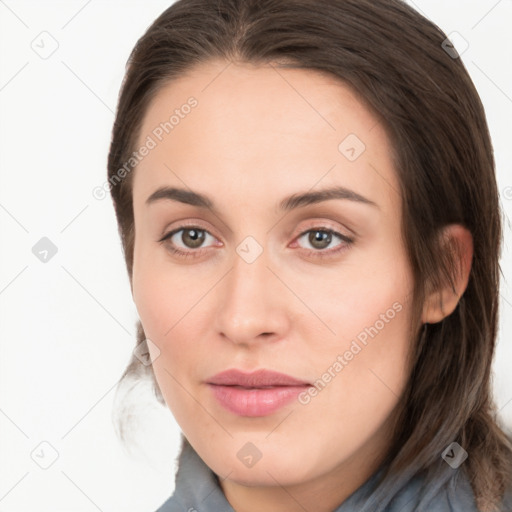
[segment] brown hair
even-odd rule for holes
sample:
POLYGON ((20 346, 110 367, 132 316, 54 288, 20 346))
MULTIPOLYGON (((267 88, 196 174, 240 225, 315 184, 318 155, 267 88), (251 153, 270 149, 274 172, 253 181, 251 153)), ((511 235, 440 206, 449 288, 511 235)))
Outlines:
MULTIPOLYGON (((144 114, 158 90, 198 65, 212 59, 318 70, 335 76, 353 89, 384 122, 392 144, 402 200, 402 229, 414 278, 415 333, 419 333, 420 311, 426 292, 452 280, 456 264, 452 251, 442 250, 438 234, 443 226, 455 223, 465 226, 473 235, 474 255, 468 285, 455 311, 439 323, 424 326, 423 335, 416 337, 410 376, 397 419, 396 437, 387 457, 388 469, 374 501, 381 505, 392 498, 392 483, 402 475, 423 474, 431 485, 429 492, 451 480, 455 474, 441 458, 442 451, 455 440, 470 454, 461 469, 469 476, 480 510, 494 510, 506 489, 512 486, 512 444, 498 425, 491 387, 491 368, 497 332, 499 293, 499 260, 502 232, 492 146, 483 107, 476 90, 460 58, 444 49, 446 36, 438 27, 400 0, 179 0, 161 14, 137 43, 130 56, 119 99, 108 161, 108 175, 130 281, 132 276, 134 229, 131 185, 133 172, 120 181, 117 173, 133 153, 144 114)), ((122 378, 150 376, 159 402, 164 403, 150 366, 142 365, 134 355, 122 378)), ((146 343, 140 320, 137 325, 137 343, 146 343)))

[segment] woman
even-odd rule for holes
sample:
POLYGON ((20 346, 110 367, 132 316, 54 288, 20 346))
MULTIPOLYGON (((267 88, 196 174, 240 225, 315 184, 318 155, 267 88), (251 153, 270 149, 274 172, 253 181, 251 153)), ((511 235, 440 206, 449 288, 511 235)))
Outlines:
POLYGON ((120 96, 108 163, 108 174, 134 300, 140 317, 137 349, 124 377, 145 372, 154 380, 157 397, 170 408, 184 434, 174 494, 158 511, 414 511, 511 511, 512 447, 497 421, 491 394, 490 373, 497 329, 501 225, 491 143, 481 101, 459 57, 441 30, 399 0, 339 0, 319 3, 311 0, 179 0, 152 24, 132 52, 120 96))

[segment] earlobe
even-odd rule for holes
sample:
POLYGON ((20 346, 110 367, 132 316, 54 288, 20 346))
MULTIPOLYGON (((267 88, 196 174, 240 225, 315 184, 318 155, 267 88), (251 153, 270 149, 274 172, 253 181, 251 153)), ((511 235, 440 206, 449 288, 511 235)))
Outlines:
POLYGON ((444 283, 441 287, 433 291, 426 297, 423 310, 422 319, 422 323, 436 323, 441 321, 455 310, 467 286, 471 269, 473 254, 473 239, 471 234, 468 229, 459 224, 455 224, 444 227, 441 234, 444 239, 443 248, 447 251, 451 251, 453 260, 453 270, 452 283, 448 282, 444 283))

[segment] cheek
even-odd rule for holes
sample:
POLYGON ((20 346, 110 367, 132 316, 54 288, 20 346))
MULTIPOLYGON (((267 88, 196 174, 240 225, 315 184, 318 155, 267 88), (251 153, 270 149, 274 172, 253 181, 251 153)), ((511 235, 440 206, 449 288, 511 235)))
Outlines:
POLYGON ((195 351, 193 343, 187 343, 194 335, 192 331, 183 331, 187 325, 187 312, 192 308, 191 299, 176 291, 176 283, 171 283, 169 278, 163 280, 161 270, 154 265, 138 266, 134 266, 133 281, 134 298, 136 306, 145 334, 152 341, 148 345, 156 380, 168 407, 181 422, 189 413, 189 406, 184 388, 178 384, 185 381, 182 372, 186 372, 194 358, 195 351))
POLYGON ((346 262, 330 269, 320 269, 316 274, 282 269, 286 281, 294 283, 294 291, 308 308, 309 312, 302 308, 305 314, 302 324, 299 328, 304 332, 310 329, 311 342, 315 345, 315 353, 336 355, 347 350, 354 339, 358 339, 363 346, 372 339, 395 339, 396 343, 373 344, 379 358, 384 355, 381 350, 399 349, 400 340, 406 335, 410 320, 409 309, 412 287, 412 278, 405 255, 398 244, 383 242, 374 244, 375 249, 367 251, 363 249, 347 257, 346 262), (322 334, 313 336, 312 328, 322 334))
POLYGON ((306 423, 312 432, 322 431, 325 436, 317 436, 311 442, 316 444, 317 451, 324 454, 324 463, 335 466, 341 454, 348 456, 378 434, 397 406, 408 379, 408 354, 411 344, 408 333, 410 311, 407 303, 396 301, 396 294, 391 293, 369 296, 364 308, 342 310, 333 326, 340 336, 328 342, 325 337, 322 343, 311 345, 306 355, 315 369, 314 396, 304 395, 296 419, 302 421, 295 426, 299 433, 306 423))
POLYGON ((147 338, 156 340, 162 339, 163 335, 172 327, 169 312, 174 311, 176 305, 173 295, 162 280, 158 278, 158 273, 156 269, 149 266, 134 266, 133 279, 133 294, 136 307, 147 338))
POLYGON ((154 370, 162 391, 173 386, 173 381, 168 381, 171 375, 178 377, 187 371, 198 357, 198 341, 204 338, 201 333, 210 322, 206 316, 207 312, 202 307, 203 299, 212 286, 210 279, 194 278, 193 274, 178 268, 170 268, 169 263, 156 262, 154 258, 146 259, 140 258, 134 263, 133 278, 133 295, 138 314, 146 336, 158 348, 153 348, 148 344, 153 363, 154 370))
POLYGON ((133 291, 133 297, 138 314, 146 336, 153 343, 148 343, 148 347, 157 379, 160 383, 158 367, 168 357, 169 347, 168 340, 172 339, 173 327, 183 306, 183 302, 180 298, 181 294, 176 292, 176 288, 170 285, 161 265, 156 259, 136 245, 135 249, 132 281, 133 291))
POLYGON ((183 279, 178 277, 183 273, 178 269, 173 270, 165 260, 165 253, 151 248, 151 241, 146 239, 143 232, 135 245, 132 283, 133 281, 133 298, 142 324, 147 337, 161 342, 169 337, 176 322, 186 313, 191 287, 187 286, 183 279))
POLYGON ((332 275, 329 280, 318 282, 316 288, 308 288, 305 281, 302 290, 312 307, 324 321, 331 332, 326 329, 321 337, 311 337, 308 356, 316 372, 318 394, 310 399, 310 403, 316 401, 318 407, 331 409, 333 413, 346 428, 354 430, 354 436, 363 423, 370 429, 382 422, 396 404, 408 378, 407 358, 412 344, 409 333, 411 318, 411 306, 410 295, 412 280, 403 255, 389 251, 387 258, 381 253, 380 258, 372 258, 373 263, 360 261, 358 265, 332 275))

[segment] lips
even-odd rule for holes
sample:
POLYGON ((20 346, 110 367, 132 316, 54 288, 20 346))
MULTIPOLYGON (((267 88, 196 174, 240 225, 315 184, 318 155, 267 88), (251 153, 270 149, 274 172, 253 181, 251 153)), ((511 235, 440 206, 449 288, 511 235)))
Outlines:
POLYGON ((295 386, 308 385, 308 382, 299 380, 285 374, 263 369, 250 373, 246 373, 235 369, 231 369, 220 373, 208 380, 209 384, 228 386, 238 386, 248 388, 257 388, 283 386, 295 386))
POLYGON ((305 381, 297 379, 288 375, 264 369, 249 373, 234 369, 219 373, 206 381, 218 403, 230 412, 240 416, 254 417, 270 415, 287 405, 311 384, 305 381))

